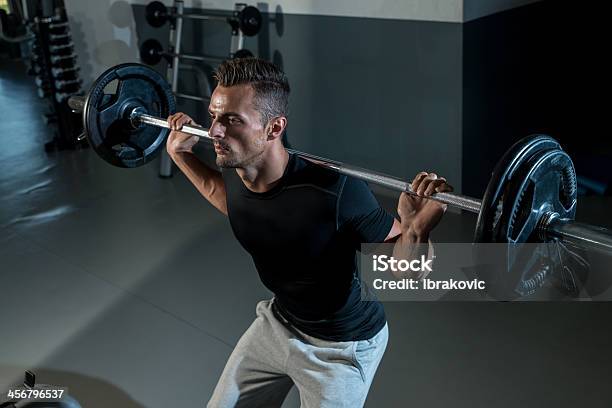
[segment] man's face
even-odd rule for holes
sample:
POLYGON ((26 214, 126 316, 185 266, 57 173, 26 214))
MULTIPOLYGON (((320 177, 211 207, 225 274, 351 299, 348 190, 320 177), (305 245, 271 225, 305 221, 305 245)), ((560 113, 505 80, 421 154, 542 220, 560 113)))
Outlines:
POLYGON ((244 167, 257 161, 262 155, 266 147, 267 135, 261 121, 260 113, 255 109, 254 100, 254 91, 250 85, 236 85, 238 86, 226 87, 218 86, 213 92, 209 106, 209 112, 211 116, 210 136, 213 137, 216 156, 216 163, 219 167, 236 168, 244 167))

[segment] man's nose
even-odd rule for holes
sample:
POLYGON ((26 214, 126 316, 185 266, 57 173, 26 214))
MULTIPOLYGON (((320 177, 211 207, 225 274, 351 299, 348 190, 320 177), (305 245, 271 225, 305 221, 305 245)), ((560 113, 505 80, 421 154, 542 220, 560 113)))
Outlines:
POLYGON ((215 120, 213 120, 209 129, 209 135, 214 138, 224 138, 225 136, 225 126, 222 125, 219 121, 215 120))

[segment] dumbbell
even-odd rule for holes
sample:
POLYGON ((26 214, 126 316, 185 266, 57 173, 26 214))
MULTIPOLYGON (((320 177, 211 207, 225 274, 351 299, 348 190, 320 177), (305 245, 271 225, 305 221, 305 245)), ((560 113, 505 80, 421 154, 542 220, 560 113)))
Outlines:
POLYGON ((48 50, 52 53, 57 53, 61 54, 63 52, 69 51, 73 50, 74 46, 74 44, 71 40, 69 43, 61 45, 50 45, 48 50))
POLYGON ((73 80, 55 80, 54 83, 56 89, 59 89, 69 87, 73 85, 77 85, 79 88, 82 83, 82 79, 75 79, 73 80))
POLYGON ((40 65, 32 61, 27 72, 27 74, 31 76, 39 74, 43 71, 40 65))
POLYGON ((41 66, 44 64, 44 60, 41 55, 37 53, 33 53, 31 57, 32 64, 33 63, 41 66))
POLYGON ((76 66, 71 66, 69 67, 62 68, 60 67, 56 68, 52 66, 51 71, 53 77, 59 79, 65 78, 67 76, 75 76, 77 72, 81 71, 80 70, 80 67, 76 66))
POLYGON ((37 86, 38 87, 49 86, 49 80, 43 76, 37 75, 35 78, 35 83, 37 86))
POLYGON ((39 87, 37 90, 38 97, 42 99, 50 95, 50 91, 51 91, 49 87, 39 87))
POLYGON ((76 54, 72 53, 73 54, 63 55, 52 55, 50 56, 50 60, 52 64, 57 66, 63 62, 76 59, 76 54))
POLYGON ((260 31, 262 23, 262 15, 256 7, 244 5, 244 8, 239 11, 233 11, 233 18, 227 20, 232 28, 233 35, 237 35, 240 30, 245 36, 254 36, 260 31))
MULTIPOLYGON (((66 81, 57 81, 57 80, 53 82, 56 90, 60 91, 60 93, 70 93, 72 94, 79 91, 82 80, 77 78, 76 80, 66 81)), ((50 83, 47 79, 38 76, 35 78, 35 82, 38 88, 38 93, 41 98, 49 95, 51 90, 50 83)))
POLYGON ((66 22, 68 21, 64 21, 60 23, 53 23, 49 24, 49 28, 53 29, 58 28, 66 27, 70 27, 70 23, 66 22))
POLYGON ((61 28, 49 29, 49 34, 60 35, 68 34, 70 33, 68 29, 63 27, 61 28))
POLYGON ((69 32, 69 27, 65 26, 58 26, 60 27, 49 28, 49 34, 59 35, 68 34, 69 32))
POLYGON ((49 42, 53 44, 58 45, 65 44, 71 41, 71 35, 69 34, 50 34, 49 37, 49 42))
POLYGON ((71 95, 77 93, 81 91, 81 89, 80 85, 76 84, 69 86, 59 89, 56 90, 56 93, 67 93, 71 95))
POLYGON ((79 79, 78 74, 75 72, 66 72, 61 75, 53 76, 51 77, 55 80, 66 81, 70 81, 79 79))

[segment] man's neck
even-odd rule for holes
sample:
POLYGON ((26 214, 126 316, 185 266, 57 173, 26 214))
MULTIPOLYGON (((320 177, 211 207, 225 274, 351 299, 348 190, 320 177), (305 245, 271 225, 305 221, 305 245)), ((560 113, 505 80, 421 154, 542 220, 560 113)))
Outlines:
POLYGON ((281 146, 276 146, 271 149, 267 150, 256 162, 243 168, 238 168, 235 170, 247 188, 252 191, 259 193, 271 190, 281 179, 288 164, 289 155, 285 149, 281 146))

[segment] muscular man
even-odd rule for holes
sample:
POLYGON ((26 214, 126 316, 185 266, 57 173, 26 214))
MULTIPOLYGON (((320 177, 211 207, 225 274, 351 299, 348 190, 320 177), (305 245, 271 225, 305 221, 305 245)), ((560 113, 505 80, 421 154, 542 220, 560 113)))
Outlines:
MULTIPOLYGON (((429 234, 444 213, 445 207, 434 201, 402 194, 398 204, 399 221, 382 209, 365 182, 330 171, 287 152, 280 141, 287 124, 289 85, 286 76, 275 65, 257 58, 227 60, 216 71, 217 86, 212 95, 209 110, 211 118, 210 134, 213 138, 217 164, 221 171, 209 168, 191 153, 198 138, 178 131, 193 120, 182 112, 167 118, 172 130, 167 142, 167 149, 172 159, 206 199, 228 217, 235 236, 252 257, 262 283, 275 294, 273 299, 257 303, 255 320, 239 340, 229 359, 209 402, 208 407, 279 407, 294 384, 298 389, 302 407, 361 407, 387 344, 388 330, 382 303, 361 300, 361 283, 357 273, 356 254, 361 242, 395 242, 395 247, 411 243, 428 242, 429 234)), ((426 196, 435 192, 452 191, 446 180, 422 171, 411 184, 419 195, 426 196)))

